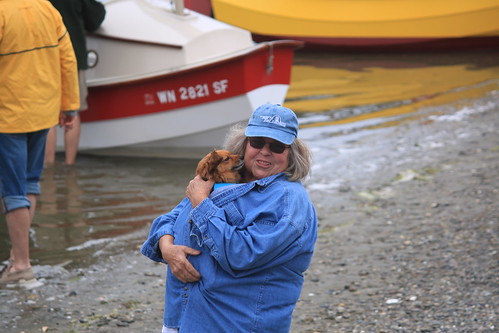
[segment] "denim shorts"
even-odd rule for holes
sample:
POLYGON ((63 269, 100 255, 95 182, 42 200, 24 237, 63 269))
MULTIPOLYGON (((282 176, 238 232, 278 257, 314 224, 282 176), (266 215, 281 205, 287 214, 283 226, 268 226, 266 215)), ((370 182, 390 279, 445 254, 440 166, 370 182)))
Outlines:
POLYGON ((2 198, 4 213, 20 208, 30 207, 30 202, 26 194, 32 194, 36 195, 40 194, 40 187, 39 182, 43 168, 45 150, 45 146, 48 129, 27 133, 0 133, 0 194, 2 198))

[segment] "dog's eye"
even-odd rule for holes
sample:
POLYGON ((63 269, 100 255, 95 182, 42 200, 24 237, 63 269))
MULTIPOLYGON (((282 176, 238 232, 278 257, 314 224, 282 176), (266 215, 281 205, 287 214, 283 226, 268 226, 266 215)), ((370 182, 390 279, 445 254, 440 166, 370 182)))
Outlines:
POLYGON ((224 160, 224 162, 231 160, 230 159, 230 158, 228 155, 224 160))

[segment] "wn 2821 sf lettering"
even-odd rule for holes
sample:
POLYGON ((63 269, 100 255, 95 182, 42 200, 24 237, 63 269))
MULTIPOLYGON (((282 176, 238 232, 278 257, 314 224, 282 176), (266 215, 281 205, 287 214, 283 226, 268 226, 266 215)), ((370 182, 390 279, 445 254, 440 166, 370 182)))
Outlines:
POLYGON ((193 100, 210 96, 211 93, 218 95, 225 93, 229 87, 229 83, 227 79, 215 81, 210 85, 206 83, 202 84, 198 84, 194 86, 180 87, 176 90, 173 89, 169 90, 158 91, 156 95, 158 99, 161 104, 176 103, 178 99, 183 100, 193 100))

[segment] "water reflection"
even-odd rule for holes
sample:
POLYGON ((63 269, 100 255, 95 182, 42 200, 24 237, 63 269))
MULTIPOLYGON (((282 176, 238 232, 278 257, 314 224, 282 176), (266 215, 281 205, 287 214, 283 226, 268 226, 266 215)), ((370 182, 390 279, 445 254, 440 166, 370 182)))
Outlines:
POLYGON ((297 55, 292 74, 292 80, 285 105, 300 113, 302 127, 324 126, 356 122, 375 118, 381 120, 386 117, 409 114, 423 107, 441 105, 468 98, 476 98, 499 87, 499 52, 495 51, 453 54, 354 54, 302 53, 297 55))
MULTIPOLYGON (((185 194, 186 183, 193 177, 196 161, 186 160, 109 158, 87 156, 81 155, 75 167, 68 167, 59 162, 53 166, 45 169, 41 181, 42 192, 33 224, 32 243, 32 256, 34 263, 52 264, 61 262, 69 257, 73 260, 77 257, 83 258, 89 253, 76 251, 70 254, 67 250, 85 248, 85 244, 97 239, 108 239, 143 229, 146 224, 159 215, 172 208, 185 194)), ((0 248, 4 260, 7 256, 9 247, 6 241, 8 237, 3 216, 2 218, 0 236, 2 240, 0 248)))

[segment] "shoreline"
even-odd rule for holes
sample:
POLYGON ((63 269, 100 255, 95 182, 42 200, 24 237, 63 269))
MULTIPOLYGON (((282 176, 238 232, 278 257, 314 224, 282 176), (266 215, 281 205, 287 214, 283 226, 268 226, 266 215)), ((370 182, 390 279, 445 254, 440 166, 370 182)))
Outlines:
POLYGON ((498 259, 499 185, 499 135, 495 129, 499 123, 499 109, 483 114, 476 114, 469 119, 474 127, 474 131, 457 131, 454 124, 436 124, 445 127, 450 137, 460 137, 452 145, 444 142, 431 157, 409 165, 402 164, 396 173, 380 176, 374 185, 352 194, 340 213, 333 209, 322 209, 322 226, 317 248, 320 257, 316 257, 307 274, 301 300, 296 308, 292 333, 361 332, 495 332, 498 326, 497 311, 499 303, 497 280, 499 273, 498 259), (333 217, 340 219, 327 227, 333 217))
MULTIPOLYGON (((292 333, 361 332, 492 332, 497 329, 498 292, 496 279, 499 274, 497 246, 499 203, 499 108, 469 115, 462 121, 433 121, 429 123, 416 123, 398 129, 383 139, 391 142, 396 147, 385 153, 386 145, 371 152, 372 156, 385 155, 374 170, 367 170, 361 162, 343 183, 321 189, 311 186, 309 190, 319 215, 319 236, 312 264, 306 274, 302 294, 293 316, 292 333)), ((44 286, 32 290, 16 289, 0 289, 0 315, 5 332, 161 332, 165 267, 150 261, 137 252, 146 234, 146 229, 142 238, 139 233, 119 244, 114 242, 101 250, 99 263, 83 268, 73 268, 69 266, 34 266, 44 286)), ((373 135, 356 144, 364 146, 378 134, 373 135)), ((333 176, 316 175, 332 182, 333 176)))

